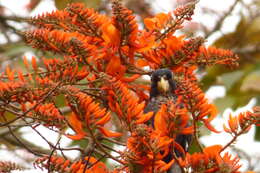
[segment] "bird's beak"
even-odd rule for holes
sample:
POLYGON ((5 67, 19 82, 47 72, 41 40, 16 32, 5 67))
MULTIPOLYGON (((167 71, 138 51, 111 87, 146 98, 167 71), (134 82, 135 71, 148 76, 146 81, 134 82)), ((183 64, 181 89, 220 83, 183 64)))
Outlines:
POLYGON ((161 77, 159 82, 158 80, 157 86, 159 91, 163 93, 165 93, 169 91, 170 86, 168 80, 166 80, 162 77, 161 77))

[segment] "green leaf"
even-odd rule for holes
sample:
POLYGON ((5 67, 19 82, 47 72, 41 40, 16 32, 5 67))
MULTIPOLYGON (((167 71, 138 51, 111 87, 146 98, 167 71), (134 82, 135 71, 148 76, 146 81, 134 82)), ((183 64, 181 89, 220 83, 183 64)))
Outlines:
POLYGON ((196 140, 193 140, 191 145, 189 147, 189 151, 187 151, 191 154, 198 152, 200 152, 200 149, 198 145, 195 141, 196 140))

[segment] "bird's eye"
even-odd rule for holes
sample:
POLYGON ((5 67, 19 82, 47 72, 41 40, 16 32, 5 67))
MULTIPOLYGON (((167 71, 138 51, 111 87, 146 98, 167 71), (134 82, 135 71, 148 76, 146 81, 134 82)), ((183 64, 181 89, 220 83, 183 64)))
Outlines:
POLYGON ((172 75, 171 74, 167 74, 167 79, 172 79, 172 75))

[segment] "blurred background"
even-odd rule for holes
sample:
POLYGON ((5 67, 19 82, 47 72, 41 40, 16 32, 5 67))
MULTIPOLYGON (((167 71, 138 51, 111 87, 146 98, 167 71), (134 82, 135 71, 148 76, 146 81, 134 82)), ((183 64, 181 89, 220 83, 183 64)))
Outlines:
MULTIPOLYGON (((180 35, 184 33, 187 37, 202 36, 207 40, 206 45, 221 48, 229 49, 238 54, 240 58, 239 62, 240 66, 235 69, 230 69, 220 66, 199 69, 198 76, 201 81, 201 88, 206 92, 207 96, 217 107, 219 112, 219 116, 215 121, 216 128, 221 130, 223 120, 227 117, 230 112, 239 112, 250 109, 255 105, 260 105, 260 0, 200 0, 195 11, 192 22, 185 23, 185 27, 176 34, 180 35)), ((17 69, 23 70, 23 56, 30 58, 31 56, 52 58, 56 56, 51 53, 33 49, 24 43, 20 32, 25 30, 32 29, 30 25, 25 22, 29 18, 47 12, 65 8, 68 3, 75 2, 80 2, 85 3, 87 7, 93 8, 98 11, 109 15, 111 13, 110 8, 109 0, 0 0, 0 71, 3 72, 6 66, 17 69)), ((249 170, 260 171, 260 127, 256 128, 252 128, 249 133, 240 138, 231 150, 242 158, 244 165, 242 170, 249 170)), ((142 22, 144 18, 152 16, 157 13, 162 12, 166 13, 171 11, 177 7, 194 0, 123 0, 124 4, 135 13, 141 27, 143 26, 142 22)), ((29 168, 33 166, 28 163, 36 158, 24 150, 18 149, 22 147, 8 133, 8 129, 0 128, 0 156, 1 160, 8 160, 17 161, 25 165, 29 168)), ((30 146, 38 149, 45 150, 44 145, 37 135, 31 133, 25 128, 21 128, 17 125, 16 135, 22 140, 30 146)), ((201 140, 205 145, 220 144, 224 145, 231 138, 225 134, 215 135, 205 130, 202 134, 201 140)), ((49 137, 57 138, 57 135, 46 130, 45 134, 49 137)), ((71 145, 71 141, 67 139, 63 139, 64 145, 71 145)), ((27 170, 23 172, 42 172, 39 170, 27 170)), ((43 132, 45 127, 41 127, 43 132)))

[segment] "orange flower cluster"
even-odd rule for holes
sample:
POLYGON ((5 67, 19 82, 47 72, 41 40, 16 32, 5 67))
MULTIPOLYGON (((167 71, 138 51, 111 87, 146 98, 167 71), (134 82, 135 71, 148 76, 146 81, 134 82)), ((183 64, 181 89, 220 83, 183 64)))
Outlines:
POLYGON ((157 131, 160 135, 165 136, 167 136, 174 139, 179 134, 192 134, 193 130, 192 126, 187 127, 189 120, 190 119, 189 114, 186 108, 181 108, 180 103, 167 102, 169 103, 162 105, 160 110, 156 113, 154 121, 155 131, 157 131))
MULTIPOLYGON (((33 116, 40 120, 40 122, 44 122, 44 124, 42 125, 49 126, 55 126, 59 128, 61 128, 62 123, 64 126, 65 117, 60 114, 59 109, 53 104, 55 103, 45 103, 47 104, 42 104, 37 106, 34 108, 35 114, 31 115, 33 116)), ((34 107, 34 105, 31 106, 34 107)))
POLYGON ((92 9, 85 8, 83 4, 77 3, 73 3, 75 4, 72 4, 62 11, 56 11, 49 13, 40 15, 31 19, 30 22, 40 28, 45 28, 51 30, 60 29, 58 30, 63 30, 69 32, 75 32, 84 33, 84 35, 89 36, 95 36, 99 37, 100 35, 100 31, 95 29, 97 29, 98 28, 108 21, 109 19, 104 15, 99 14, 92 9))
POLYGON ((87 37, 83 35, 76 32, 69 33, 60 31, 61 30, 53 30, 49 31, 48 29, 39 29, 37 30, 25 33, 25 35, 29 44, 33 45, 34 48, 38 48, 43 50, 56 52, 61 54, 68 55, 74 57, 89 57, 91 52, 92 54, 95 49, 96 51, 96 47, 92 45, 87 37), (47 35, 45 34, 48 33, 47 35))
POLYGON ((235 136, 242 135, 240 134, 248 132, 253 124, 260 126, 260 107, 254 107, 252 112, 249 111, 240 113, 238 116, 232 116, 230 113, 228 123, 228 128, 224 123, 223 127, 225 131, 226 132, 231 134, 235 136))
POLYGON ((92 157, 85 157, 83 161, 82 159, 80 160, 75 162, 71 162, 71 161, 58 156, 51 156, 50 158, 48 157, 44 157, 40 158, 35 161, 35 167, 37 167, 41 169, 45 168, 51 171, 66 173, 107 173, 109 172, 104 163, 101 162, 92 157))
POLYGON ((230 66, 234 66, 234 67, 238 66, 238 59, 240 58, 231 51, 230 50, 218 49, 214 47, 210 47, 206 49, 205 47, 200 47, 200 50, 198 55, 197 58, 196 62, 203 65, 211 65, 217 63, 217 64, 221 64, 230 66))
POLYGON ((0 81, 0 98, 4 100, 7 100, 18 101, 18 99, 17 94, 18 94, 17 90, 24 90, 25 88, 26 83, 25 85, 25 83, 20 81, 16 81, 4 82, 0 81))
POLYGON ((47 78, 53 81, 58 81, 61 79, 65 82, 74 83, 78 81, 80 81, 87 77, 89 73, 86 68, 87 67, 79 68, 79 67, 77 63, 72 59, 68 58, 64 58, 64 60, 58 59, 44 59, 43 62, 47 71, 45 75, 45 78, 47 78))
POLYGON ((132 165, 134 170, 140 172, 151 172, 155 171, 158 172, 162 172, 168 170, 174 162, 174 158, 171 162, 167 163, 161 160, 170 152, 169 150, 169 146, 173 141, 172 139, 166 136, 161 136, 150 128, 145 125, 138 125, 133 131, 130 137, 128 138, 127 145, 128 150, 126 154, 126 157, 132 165))
POLYGON ((222 147, 221 145, 213 145, 215 146, 205 147, 202 153, 195 153, 191 155, 189 154, 188 153, 186 159, 181 161, 182 166, 192 169, 194 173, 205 172, 205 173, 226 172, 235 173, 239 173, 238 169, 242 166, 238 164, 239 160, 237 157, 231 159, 231 156, 227 153, 224 154, 224 156, 221 156, 219 152, 221 151, 222 147))
POLYGON ((214 105, 208 103, 208 101, 205 97, 205 95, 201 89, 199 88, 195 82, 184 81, 179 83, 180 87, 178 88, 180 88, 179 92, 183 95, 183 101, 188 109, 192 114, 193 120, 198 121, 203 121, 203 122, 208 129, 212 131, 217 133, 218 131, 209 123, 216 117, 217 113, 216 109, 214 105))
POLYGON ((4 172, 2 173, 6 172, 15 171, 15 170, 20 171, 25 170, 25 167, 18 165, 16 163, 9 161, 0 161, 0 172, 4 172))
POLYGON ((185 6, 177 8, 177 9, 173 11, 173 15, 170 13, 166 14, 162 13, 158 14, 154 17, 145 19, 144 22, 146 26, 147 29, 155 33, 156 35, 156 41, 165 39, 166 38, 172 35, 177 30, 181 28, 182 28, 182 24, 183 24, 185 20, 191 20, 191 15, 192 17, 195 7, 195 3, 189 3, 191 4, 186 4, 185 6))
POLYGON ((83 94, 79 93, 74 95, 75 99, 77 99, 78 104, 77 108, 72 105, 70 105, 73 111, 69 118, 69 122, 71 126, 76 133, 76 135, 68 135, 66 136, 74 140, 79 140, 85 137, 85 136, 89 136, 93 135, 93 131, 97 128, 102 134, 108 137, 116 137, 121 136, 121 133, 113 132, 108 130, 103 127, 110 119, 111 117, 110 112, 105 109, 107 108, 100 108, 99 104, 94 102, 94 101, 90 96, 83 94), (85 125, 86 130, 85 132, 84 127, 85 125))
MULTIPOLYGON (((134 48, 138 45, 136 45, 138 30, 138 26, 132 11, 124 7, 119 1, 115 0, 112 3, 112 8, 114 16, 113 15, 112 21, 114 25, 119 31, 120 32, 121 46, 128 45, 129 47, 129 49, 134 48)), ((133 55, 129 54, 129 58, 130 56, 133 60, 133 55)), ((131 52, 130 50, 129 53, 131 52)))
POLYGON ((116 112, 119 118, 128 125, 130 131, 135 124, 141 124, 147 122, 153 115, 152 111, 145 114, 143 112, 144 106, 145 108, 145 103, 143 102, 140 103, 139 98, 131 91, 127 85, 115 79, 111 79, 110 81, 112 84, 108 91, 108 104, 110 108, 113 112, 116 112))

